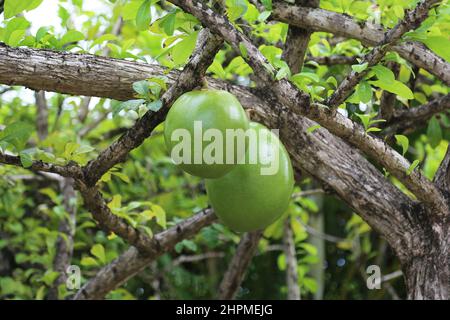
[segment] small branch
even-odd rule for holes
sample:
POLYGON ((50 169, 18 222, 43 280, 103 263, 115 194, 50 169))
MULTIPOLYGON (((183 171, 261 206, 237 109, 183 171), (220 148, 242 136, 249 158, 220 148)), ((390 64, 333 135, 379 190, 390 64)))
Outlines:
POLYGON ((401 21, 393 28, 386 33, 383 40, 379 43, 362 59, 361 64, 367 63, 367 68, 361 72, 351 71, 349 75, 343 80, 335 91, 329 98, 326 104, 333 109, 343 103, 348 97, 356 86, 364 77, 367 74, 371 67, 379 63, 391 46, 401 38, 405 32, 418 27, 428 16, 429 11, 432 6, 440 2, 439 0, 422 0, 416 7, 416 8, 405 13, 405 18, 401 21))
MULTIPOLYGON (((312 30, 307 29, 294 26, 289 26, 288 33, 283 54, 282 58, 286 61, 291 70, 292 74, 296 74, 301 72, 303 65, 305 56, 312 31, 312 30)), ((318 0, 297 0, 294 2, 298 5, 301 5, 305 7, 317 7, 319 2, 318 0)))
POLYGON ((47 137, 48 133, 48 108, 47 101, 45 95, 45 91, 40 90, 42 91, 36 91, 35 93, 35 97, 37 109, 37 113, 36 122, 37 132, 39 140, 43 140, 47 137))
POLYGON ((155 244, 154 239, 138 229, 135 228, 118 216, 112 213, 97 187, 87 187, 82 181, 76 181, 76 186, 83 198, 86 209, 90 211, 93 217, 104 231, 108 233, 113 232, 122 238, 130 244, 136 247, 140 252, 151 255, 155 254, 154 250, 155 244))
POLYGON ((339 237, 321 232, 317 230, 311 226, 302 222, 299 218, 298 220, 302 225, 308 233, 315 237, 317 237, 329 242, 334 243, 336 243, 348 241, 348 239, 339 237))
POLYGON ((58 289, 60 285, 65 283, 67 278, 66 271, 67 268, 70 264, 72 258, 74 241, 73 238, 75 234, 76 218, 76 195, 74 187, 74 180, 71 178, 61 179, 60 186, 61 192, 63 196, 63 205, 68 216, 61 219, 63 219, 60 223, 58 232, 66 236, 58 236, 56 244, 56 253, 53 265, 53 270, 60 273, 58 277, 53 284, 48 294, 49 300, 54 300, 58 299, 58 289))
MULTIPOLYGON (((32 171, 41 171, 59 174, 64 177, 69 177, 79 179, 83 179, 83 173, 81 169, 77 163, 71 162, 64 166, 57 165, 40 161, 33 161, 30 167, 25 168, 32 171)), ((24 168, 22 164, 20 160, 20 157, 2 153, 0 151, 0 164, 12 165, 24 168)))
POLYGON ((284 224, 283 237, 284 251, 286 259, 286 282, 288 290, 287 297, 288 300, 299 300, 301 299, 299 283, 298 282, 298 278, 297 261, 295 245, 293 232, 291 226, 290 216, 285 219, 284 224))
POLYGON ((382 132, 383 136, 390 137, 397 133, 401 133, 406 131, 411 132, 415 131, 417 129, 426 125, 427 121, 437 114, 450 109, 450 94, 446 95, 433 100, 423 105, 395 112, 391 120, 382 132))
POLYGON ((306 60, 309 61, 313 61, 321 65, 329 65, 327 66, 336 65, 346 64, 351 65, 357 63, 357 56, 332 55, 330 56, 319 56, 315 57, 311 56, 308 56, 306 60))
POLYGON ((403 276, 403 272, 400 270, 396 270, 398 271, 395 271, 386 275, 382 276, 381 281, 382 283, 385 282, 398 278, 402 276, 403 276))
POLYGON ((230 300, 234 298, 243 280, 247 268, 257 248, 258 243, 262 235, 262 231, 257 231, 253 232, 250 232, 243 235, 230 264, 223 278, 219 288, 218 298, 221 300, 230 300))
POLYGON ((94 277, 87 281, 74 297, 74 300, 92 300, 104 298, 107 293, 123 284, 130 278, 140 272, 152 262, 164 253, 171 250, 178 242, 191 237, 198 233, 202 228, 214 222, 216 217, 211 209, 206 209, 167 230, 155 235, 153 239, 151 251, 154 253, 143 257, 135 247, 131 247, 124 253, 108 265, 104 266, 94 277))
POLYGON ((197 262, 203 260, 219 258, 222 258, 226 255, 222 252, 206 252, 206 253, 195 255, 182 255, 178 257, 173 261, 172 266, 177 266, 184 263, 188 263, 197 262))
POLYGON ((180 95, 187 91, 194 89, 201 81, 207 69, 212 62, 216 54, 221 47, 223 42, 220 38, 211 34, 209 30, 205 29, 200 32, 195 50, 189 62, 181 73, 176 83, 170 87, 168 91, 164 93, 161 99, 164 106, 156 113, 149 111, 141 118, 123 135, 119 139, 106 149, 94 160, 88 163, 84 170, 86 178, 86 182, 88 186, 93 186, 103 174, 116 164, 124 161, 129 152, 141 144, 151 133, 156 126, 163 121, 170 106, 180 95))
POLYGON ((309 196, 318 194, 322 194, 326 192, 322 189, 310 189, 312 190, 308 190, 302 191, 292 194, 291 198, 293 199, 297 199, 297 198, 309 196))

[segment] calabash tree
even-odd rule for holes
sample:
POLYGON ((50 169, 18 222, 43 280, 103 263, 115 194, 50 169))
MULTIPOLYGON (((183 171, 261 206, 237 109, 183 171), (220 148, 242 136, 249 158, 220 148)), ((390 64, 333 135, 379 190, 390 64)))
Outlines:
MULTIPOLYGON (((253 120, 280 131, 280 138, 290 155, 298 185, 308 179, 349 206, 361 218, 360 225, 367 225, 386 241, 400 262, 409 299, 448 299, 450 292, 450 153, 447 149, 450 71, 448 30, 449 8, 446 1, 320 1, 244 0, 230 1, 166 0, 110 1, 112 15, 84 12, 82 0, 72 1, 75 12, 88 17, 81 24, 61 5, 59 12, 64 33, 42 26, 33 33, 26 15, 47 1, 0 0, 4 18, 0 32, 0 81, 4 86, 2 95, 23 86, 34 91, 34 109, 19 107, 28 103, 18 97, 1 110, 0 171, 5 178, 4 194, 19 200, 4 202, 3 206, 24 208, 29 193, 39 193, 36 199, 52 228, 41 228, 35 217, 19 227, 16 221, 27 215, 22 210, 4 219, 5 243, 19 250, 17 243, 33 248, 48 245, 50 254, 15 262, 51 264, 52 270, 41 276, 37 297, 85 299, 101 299, 169 252, 195 246, 190 239, 218 221, 204 197, 185 207, 172 204, 183 191, 167 177, 179 175, 165 157, 155 157, 149 168, 134 160, 145 158, 146 153, 165 153, 160 126, 177 97, 207 83, 210 88, 226 90, 237 98, 253 120), (74 294, 66 291, 67 267, 73 264, 72 257, 84 244, 75 241, 77 233, 86 242, 99 227, 105 237, 125 242, 129 248, 118 255, 108 255, 102 245, 95 244, 83 258, 82 265, 98 267, 96 272, 83 277, 82 287, 74 294), (170 201, 160 194, 141 201, 146 187, 127 188, 134 176, 150 185, 164 183, 174 189, 170 201), (36 228, 47 235, 34 240, 13 238, 11 234, 30 232, 36 228), (167 224, 164 210, 181 210, 181 215, 167 224), (19 187, 8 190, 7 179, 21 180, 19 187), (55 206, 48 209, 48 198, 55 206)), ((299 238, 298 220, 291 208, 284 218, 266 230, 243 234, 219 288, 219 298, 234 298, 260 241, 267 241, 279 226, 283 238, 288 297, 298 300, 303 274, 297 270, 295 243, 299 238)), ((192 188, 192 177, 184 177, 185 189, 192 188)))

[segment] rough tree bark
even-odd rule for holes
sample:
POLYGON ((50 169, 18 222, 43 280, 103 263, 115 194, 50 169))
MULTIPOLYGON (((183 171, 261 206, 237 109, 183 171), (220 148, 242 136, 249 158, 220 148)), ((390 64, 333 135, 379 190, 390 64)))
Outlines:
MULTIPOLYGON (((449 151, 432 184, 416 170, 409 176, 404 175, 409 163, 378 138, 368 135, 350 120, 328 112, 317 104, 310 104, 308 95, 300 92, 287 81, 273 81, 272 74, 262 66, 266 61, 257 48, 224 18, 207 9, 198 1, 169 1, 192 13, 205 25, 225 39, 238 51, 241 44, 247 48, 249 63, 265 87, 256 89, 246 88, 211 79, 209 84, 215 88, 223 88, 236 95, 244 106, 254 111, 254 119, 274 128, 280 128, 280 136, 290 153, 295 166, 304 170, 331 188, 359 214, 376 231, 384 236, 401 261, 406 279, 409 298, 432 299, 449 299, 449 250, 449 151), (414 192, 420 201, 410 199, 390 183, 355 147, 377 160, 414 192), (323 127, 311 133, 307 130, 316 124, 317 120, 323 127)), ((0 46, 0 83, 27 86, 33 89, 126 100, 133 97, 132 82, 165 72, 163 67, 91 56, 30 49, 16 49, 0 46)), ((32 170, 54 172, 76 179, 83 190, 91 191, 99 177, 114 164, 124 160, 131 149, 137 147, 152 131, 144 125, 163 121, 164 111, 156 114, 148 114, 123 136, 117 146, 106 149, 100 156, 84 169, 72 163, 64 167, 40 162, 33 162, 32 170), (101 166, 102 159, 108 162, 105 166, 101 166), (128 141, 122 149, 123 141, 128 141)), ((365 45, 375 45, 383 40, 384 32, 381 27, 368 24, 361 25, 349 17, 319 9, 304 8, 275 2, 272 17, 299 27, 325 31, 361 40, 365 45)), ((127 231, 122 234, 130 243, 137 245, 142 253, 132 248, 110 265, 106 267, 76 296, 82 298, 101 297, 144 267, 159 253, 158 236, 149 241, 127 231)), ((417 65, 429 71, 448 84, 450 65, 417 43, 404 43, 390 48, 417 65)), ((171 95, 166 99, 167 106, 175 94, 189 89, 188 82, 196 75, 202 74, 212 60, 198 61, 200 73, 192 73, 190 78, 184 79, 175 71, 168 74, 171 95)), ((169 229, 162 241, 171 244, 193 234, 169 229)), ((206 219, 189 220, 189 230, 197 232, 202 226, 213 221, 214 217, 211 212, 206 219)), ((429 104, 435 107, 422 106, 434 114, 448 107, 448 97, 429 104)), ((91 207, 109 219, 101 198, 94 194, 91 207)), ((0 153, 0 163, 21 166, 19 157, 0 153)), ((121 228, 120 221, 106 227, 121 228)), ((214 46, 220 46, 222 40, 218 37, 214 46)), ((168 244, 160 250, 169 249, 168 244)), ((84 197, 89 200, 88 191, 84 197)))

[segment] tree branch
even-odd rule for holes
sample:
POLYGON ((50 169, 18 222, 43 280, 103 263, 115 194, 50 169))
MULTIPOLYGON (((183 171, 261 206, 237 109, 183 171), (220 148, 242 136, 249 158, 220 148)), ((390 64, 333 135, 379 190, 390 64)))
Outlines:
MULTIPOLYGON (((385 33, 384 28, 380 25, 364 22, 362 23, 347 15, 321 9, 307 8, 288 4, 283 1, 278 1, 273 4, 273 9, 271 17, 276 20, 300 27, 309 28, 315 31, 320 31, 329 32, 339 36, 356 39, 360 41, 367 46, 374 46, 383 41, 385 33)), ((412 42, 407 42, 394 45, 389 49, 399 53, 403 58, 424 69, 434 75, 448 85, 450 85, 450 65, 443 59, 435 54, 420 43, 412 42)))
POLYGON ((419 127, 426 122, 435 115, 446 110, 450 110, 450 94, 441 97, 433 100, 423 105, 403 110, 396 111, 384 130, 383 131, 383 136, 391 136, 398 132, 404 131, 404 130, 412 128, 413 129, 419 127))
POLYGON ((45 91, 40 90, 42 91, 36 91, 35 93, 35 97, 37 109, 37 113, 36 122, 37 132, 39 140, 44 140, 48 134, 48 110, 47 101, 45 95, 45 91))
POLYGON ((76 181, 76 186, 82 196, 84 201, 84 205, 88 211, 90 211, 95 220, 99 223, 100 227, 107 233, 113 232, 135 247, 144 254, 154 255, 154 251, 155 243, 153 239, 145 233, 134 227, 118 216, 112 213, 96 186, 92 187, 88 187, 81 181, 76 181))
POLYGON ((80 289, 74 297, 74 300, 101 299, 109 292, 113 290, 141 271, 153 261, 166 252, 171 250, 178 242, 191 237, 198 233, 202 228, 214 222, 216 217, 211 209, 206 209, 167 230, 155 235, 151 247, 148 251, 154 254, 142 256, 135 247, 131 247, 124 253, 108 265, 104 267, 80 289))
POLYGON ((234 255, 223 278, 219 288, 218 298, 221 300, 229 300, 234 299, 243 280, 245 273, 256 250, 260 239, 262 235, 262 231, 257 231, 253 232, 245 233, 242 237, 234 255))
MULTIPOLYGON (((287 62, 291 70, 292 74, 296 74, 300 72, 303 66, 304 59, 312 31, 308 29, 303 28, 294 26, 289 26, 288 33, 282 58, 287 62)), ((318 0, 296 0, 295 3, 302 6, 309 7, 317 7, 319 2, 318 0)))
POLYGON ((291 226, 291 218, 290 216, 285 219, 284 223, 283 236, 283 245, 284 252, 286 259, 286 282, 288 290, 287 297, 288 300, 299 300, 301 299, 299 283, 298 282, 298 277, 297 262, 296 251, 293 232, 291 226))
POLYGON ((436 184, 447 196, 450 202, 450 146, 447 146, 447 149, 446 154, 439 167, 435 175, 434 180, 436 184))
POLYGON ((388 31, 381 42, 380 42, 362 59, 361 64, 367 63, 367 68, 360 72, 352 70, 328 99, 326 104, 331 108, 335 108, 344 102, 352 92, 357 84, 363 79, 370 69, 369 68, 379 63, 391 46, 401 38, 405 32, 418 27, 428 16, 429 11, 432 6, 440 2, 440 0, 422 0, 416 7, 416 8, 405 13, 405 18, 399 22, 396 26, 388 31))
POLYGON ((64 177, 69 177, 73 178, 82 179, 83 177, 83 173, 80 166, 76 163, 72 162, 64 166, 57 165, 40 161, 33 161, 31 166, 25 168, 22 164, 19 156, 15 156, 3 153, 0 152, 0 164, 12 165, 24 168, 30 170, 35 171, 39 171, 55 173, 60 175, 64 177))

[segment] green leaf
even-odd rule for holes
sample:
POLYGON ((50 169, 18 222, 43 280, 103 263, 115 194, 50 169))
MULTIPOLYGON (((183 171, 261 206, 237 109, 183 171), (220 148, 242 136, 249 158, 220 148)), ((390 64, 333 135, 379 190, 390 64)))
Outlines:
POLYGON ((26 30, 16 30, 12 32, 7 42, 8 45, 12 47, 17 47, 19 43, 25 35, 26 34, 26 30))
POLYGON ((410 88, 401 82, 397 80, 396 80, 391 84, 383 82, 379 80, 375 81, 369 81, 370 84, 378 87, 382 89, 395 94, 406 99, 414 99, 414 95, 410 88))
POLYGON ((272 9, 272 0, 261 0, 261 2, 265 8, 266 10, 271 11, 272 9))
POLYGON ((172 36, 174 32, 175 28, 176 16, 176 12, 168 14, 162 19, 162 20, 160 24, 167 35, 172 36))
POLYGON ((135 99, 133 100, 129 100, 121 103, 115 106, 113 110, 113 116, 116 116, 120 111, 125 110, 132 110, 136 109, 141 105, 145 103, 145 100, 143 99, 135 99))
POLYGON ((94 258, 90 257, 83 257, 80 263, 81 263, 82 266, 87 266, 85 267, 94 266, 98 266, 98 263, 94 258))
POLYGON ((360 73, 366 69, 367 69, 368 64, 366 61, 365 63, 356 65, 352 65, 352 70, 358 73, 360 73))
POLYGON ((104 264, 106 263, 106 258, 105 251, 103 245, 99 244, 95 244, 91 249, 90 251, 92 255, 96 257, 104 264))
POLYGON ((433 116, 430 120, 427 129, 427 134, 428 140, 432 148, 436 148, 440 143, 442 139, 442 130, 439 121, 433 116))
POLYGON ((414 160, 414 161, 407 170, 406 173, 408 175, 410 175, 419 164, 421 162, 418 160, 414 160))
POLYGON ((4 28, 3 41, 7 44, 11 43, 10 42, 11 35, 19 30, 23 30, 25 35, 26 30, 28 29, 30 25, 29 21, 22 17, 18 17, 11 19, 7 24, 5 30, 4 28))
POLYGON ((248 5, 246 1, 244 0, 231 0, 227 1, 227 14, 230 21, 234 21, 239 18, 243 16, 247 11, 248 9, 248 5))
POLYGON ((267 18, 271 15, 271 11, 263 11, 258 17, 258 21, 259 21, 263 22, 267 20, 267 18))
POLYGON ((386 85, 393 85, 395 81, 395 76, 393 72, 389 69, 381 65, 376 65, 371 68, 375 73, 379 81, 383 82, 386 85))
POLYGON ((315 125, 314 125, 310 127, 307 129, 307 133, 311 133, 320 128, 321 128, 321 125, 317 125, 319 124, 315 125))
POLYGON ((426 46, 432 50, 437 54, 443 58, 448 62, 450 62, 450 41, 447 36, 430 36, 425 38, 422 42, 424 42, 426 46))
POLYGON ((359 97, 359 99, 361 102, 368 103, 372 98, 372 89, 370 85, 365 81, 361 81, 358 85, 356 89, 356 91, 359 97))
POLYGON ((145 0, 138 9, 136 17, 136 24, 137 28, 141 31, 145 30, 149 27, 151 20, 151 9, 150 11, 151 1, 149 0, 145 0))
POLYGON ((36 34, 35 38, 36 42, 40 42, 40 41, 44 36, 48 34, 48 28, 46 27, 40 27, 36 33, 36 34))
POLYGON ((132 86, 134 91, 140 95, 144 97, 147 97, 149 92, 149 85, 147 81, 148 80, 142 80, 140 81, 134 82, 132 86))
POLYGON ((198 34, 198 32, 194 32, 185 38, 172 47, 172 58, 174 62, 176 65, 180 65, 186 63, 189 57, 192 53, 195 46, 196 41, 198 34))
POLYGON ((30 154, 25 152, 20 152, 19 155, 21 163, 24 168, 26 168, 30 167, 33 163, 33 162, 32 158, 30 154))
POLYGON ((151 102, 147 104, 147 108, 152 111, 155 112, 159 111, 163 105, 161 100, 159 98, 158 100, 151 102))
POLYGON ((8 143, 15 147, 17 152, 22 151, 26 144, 33 131, 33 127, 29 123, 23 122, 14 122, 6 127, 3 131, 0 132, 0 142, 3 141, 8 143))
POLYGON ((8 19, 24 11, 28 11, 34 9, 39 6, 42 2, 44 0, 5 0, 4 7, 4 13, 5 19, 8 19))
POLYGON ((395 135, 396 141, 398 145, 402 146, 402 155, 404 156, 406 153, 409 147, 409 140, 406 136, 402 135, 395 135))
POLYGON ((248 52, 246 46, 245 47, 244 43, 240 42, 239 44, 239 48, 242 56, 245 60, 246 59, 248 58, 248 52))
POLYGON ((69 30, 61 39, 59 42, 59 46, 62 47, 67 44, 80 41, 84 39, 84 35, 80 32, 75 30, 69 30))
POLYGON ((157 205, 153 205, 152 204, 151 209, 155 216, 158 224, 165 229, 166 227, 166 213, 162 207, 157 205))

